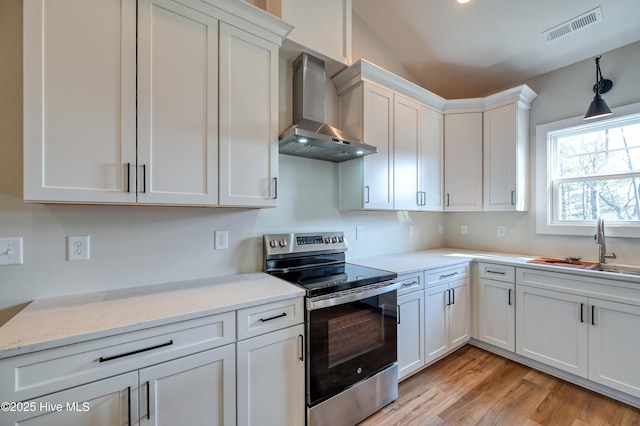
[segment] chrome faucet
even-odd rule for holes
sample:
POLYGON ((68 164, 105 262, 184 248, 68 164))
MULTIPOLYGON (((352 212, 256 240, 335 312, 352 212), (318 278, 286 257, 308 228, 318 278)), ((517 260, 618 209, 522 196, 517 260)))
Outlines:
POLYGON ((615 253, 606 253, 605 231, 604 224, 604 219, 601 217, 599 217, 597 223, 597 231, 594 237, 595 243, 599 245, 599 261, 601 264, 606 263, 606 258, 612 259, 616 259, 615 253))

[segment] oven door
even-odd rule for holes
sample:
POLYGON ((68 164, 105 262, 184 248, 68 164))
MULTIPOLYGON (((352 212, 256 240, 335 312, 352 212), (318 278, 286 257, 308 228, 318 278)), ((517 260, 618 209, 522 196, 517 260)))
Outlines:
POLYGON ((306 373, 307 405, 313 406, 333 396, 351 386, 375 374, 397 361, 397 283, 387 283, 384 287, 340 297, 324 298, 324 302, 316 302, 312 299, 307 300, 307 369, 306 373))

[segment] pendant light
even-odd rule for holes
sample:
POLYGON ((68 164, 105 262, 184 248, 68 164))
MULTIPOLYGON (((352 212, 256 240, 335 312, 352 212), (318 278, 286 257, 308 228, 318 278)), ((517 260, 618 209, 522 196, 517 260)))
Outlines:
POLYGON ((584 118, 586 120, 613 114, 603 98, 602 100, 601 94, 608 92, 611 88, 613 84, 611 80, 603 78, 600 67, 600 57, 595 57, 596 67, 596 83, 593 88, 595 95, 593 100, 589 106, 584 118))

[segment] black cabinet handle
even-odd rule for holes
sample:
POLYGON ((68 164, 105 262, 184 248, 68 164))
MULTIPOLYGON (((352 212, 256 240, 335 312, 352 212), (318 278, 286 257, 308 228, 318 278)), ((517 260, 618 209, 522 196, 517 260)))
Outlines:
POLYGON ((408 287, 413 285, 418 284, 418 281, 414 281, 416 280, 406 283, 402 283, 401 287, 408 287))
POLYGON ((447 202, 446 200, 446 206, 449 207, 450 205, 450 195, 448 192, 446 195, 447 202))
POLYGON ((300 361, 304 361, 304 354, 305 350, 304 343, 304 336, 301 334, 299 334, 300 339, 301 343, 301 353, 299 359, 300 361))
POLYGON ((401 318, 400 309, 400 305, 397 305, 397 324, 401 324, 401 318))
POLYGON ((486 272, 488 274, 505 275, 506 275, 506 272, 502 271, 496 271, 487 269, 486 272))
POLYGON ((441 275, 439 279, 443 279, 455 276, 459 273, 458 272, 454 272, 454 273, 447 274, 445 275, 441 275))
POLYGON ((101 363, 133 355, 153 350, 168 346, 173 345, 173 340, 169 340, 171 341, 165 343, 133 351, 117 355, 106 357, 100 357, 98 361, 101 363))
POLYGON ((271 317, 265 319, 261 318, 258 320, 261 322, 266 322, 280 318, 288 316, 286 312, 283 312, 282 314, 271 317))
POLYGON ((512 190, 511 193, 511 205, 515 205, 515 191, 512 190))
POLYGON ((128 414, 128 425, 131 426, 131 388, 130 385, 127 389, 127 394, 128 414))
POLYGON ((146 395, 147 413, 147 420, 150 420, 150 383, 151 382, 147 381, 147 390, 146 395))
POLYGON ((143 191, 141 192, 146 193, 146 164, 143 164, 143 191))
POLYGON ((451 289, 450 292, 451 290, 452 303, 451 303, 452 305, 455 304, 455 289, 451 289))
POLYGON ((274 190, 274 199, 278 199, 278 178, 276 177, 273 178, 274 190))
POLYGON ((508 305, 512 305, 512 289, 508 289, 508 305))
POLYGON ((596 326, 595 321, 595 305, 591 305, 591 321, 592 325, 596 326))
POLYGON ((130 193, 130 171, 131 163, 127 163, 127 190, 126 192, 130 193))
POLYGON ((581 303, 580 306, 580 322, 583 323, 584 323, 584 303, 581 303))

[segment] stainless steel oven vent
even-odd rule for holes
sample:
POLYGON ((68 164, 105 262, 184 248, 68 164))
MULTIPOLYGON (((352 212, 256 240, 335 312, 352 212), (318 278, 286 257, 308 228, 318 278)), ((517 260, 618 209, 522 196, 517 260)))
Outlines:
POLYGON ((284 154, 334 162, 341 162, 377 152, 377 148, 357 140, 325 122, 325 96, 326 78, 323 61, 304 52, 293 63, 293 118, 294 124, 281 133, 279 145, 280 153, 284 154))

